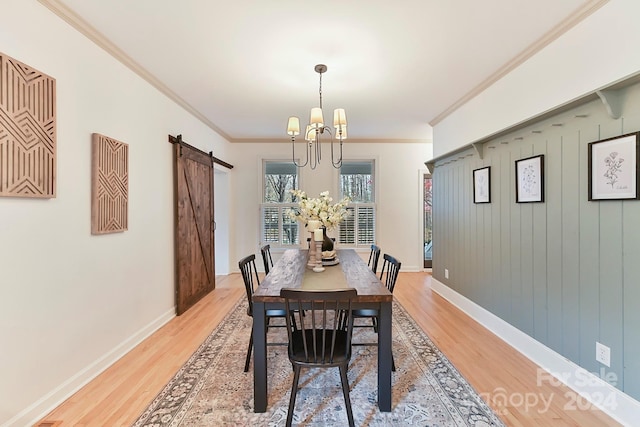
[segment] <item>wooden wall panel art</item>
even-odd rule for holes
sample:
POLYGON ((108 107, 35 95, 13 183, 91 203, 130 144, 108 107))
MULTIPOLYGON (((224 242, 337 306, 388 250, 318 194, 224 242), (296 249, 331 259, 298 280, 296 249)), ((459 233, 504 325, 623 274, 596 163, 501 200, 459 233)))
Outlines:
POLYGON ((31 67, 0 52, 0 196, 39 198, 54 198, 56 194, 56 111, 55 107, 56 95, 55 79, 31 67))
POLYGON ((100 134, 94 133, 92 137, 92 209, 91 220, 92 234, 105 234, 125 231, 128 227, 128 144, 113 139, 100 134))

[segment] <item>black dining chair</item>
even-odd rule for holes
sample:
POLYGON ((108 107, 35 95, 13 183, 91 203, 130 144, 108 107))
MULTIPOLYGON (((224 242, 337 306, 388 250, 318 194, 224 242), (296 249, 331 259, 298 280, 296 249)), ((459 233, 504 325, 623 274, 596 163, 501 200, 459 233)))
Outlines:
MULTIPOLYGON (((383 254, 383 262, 380 279, 390 292, 393 293, 401 266, 401 262, 394 257, 388 254, 383 254)), ((369 318, 371 321, 371 325, 354 325, 354 327, 372 327, 377 334, 378 330, 378 325, 379 311, 376 309, 357 309, 353 310, 353 319, 362 318, 369 318)), ((377 343, 353 343, 353 345, 373 345, 377 346, 377 343)), ((392 363, 392 371, 396 370, 392 353, 391 359, 392 363)))
POLYGON ((270 245, 268 244, 261 247, 261 253, 263 261, 264 266, 265 274, 269 273, 271 267, 273 267, 273 263, 270 251, 270 245))
MULTIPOLYGON (((238 264, 242 275, 245 286, 248 302, 247 314, 251 317, 253 317, 253 306, 252 299, 255 288, 260 284, 255 262, 255 255, 253 254, 242 258, 238 264)), ((269 325, 269 320, 272 318, 288 318, 286 309, 270 309, 266 311, 267 323, 267 327, 284 327, 289 324, 288 320, 284 325, 269 325)), ((253 325, 252 325, 250 338, 245 361, 244 372, 248 372, 253 346, 253 325)), ((268 343, 268 345, 286 345, 286 343, 268 343)), ((295 328, 295 320, 291 325, 295 328)))
POLYGON ((371 246, 371 250, 368 262, 368 265, 374 273, 377 273, 377 268, 381 250, 377 245, 372 244, 371 246))
POLYGON ((287 312, 307 313, 306 317, 298 314, 299 327, 295 330, 290 317, 286 317, 289 343, 288 348, 288 355, 294 370, 294 375, 287 417, 286 426, 291 426, 299 381, 301 368, 328 368, 335 367, 339 368, 349 427, 354 425, 352 410, 349 394, 349 385, 347 375, 347 370, 351 355, 351 342, 353 327, 353 320, 351 307, 352 301, 358 294, 355 288, 328 290, 307 290, 283 288, 280 293, 285 302, 285 308, 287 312), (346 319, 346 327, 342 327, 340 322, 342 318, 346 319))

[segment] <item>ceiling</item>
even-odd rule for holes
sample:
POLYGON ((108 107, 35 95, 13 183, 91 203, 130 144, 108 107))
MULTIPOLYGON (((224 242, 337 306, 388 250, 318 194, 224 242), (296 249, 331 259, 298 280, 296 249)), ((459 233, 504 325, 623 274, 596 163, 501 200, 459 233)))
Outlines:
POLYGON ((319 75, 313 70, 316 64, 326 64, 328 69, 321 79, 325 120, 331 121, 333 108, 343 107, 347 111, 349 141, 432 141, 432 126, 473 96, 535 53, 604 4, 607 0, 406 0, 393 2, 377 0, 363 2, 343 0, 294 1, 236 0, 39 0, 44 4, 186 108, 230 141, 289 141, 286 131, 287 118, 292 115, 300 116, 301 127, 307 122, 310 108, 318 104, 319 75))

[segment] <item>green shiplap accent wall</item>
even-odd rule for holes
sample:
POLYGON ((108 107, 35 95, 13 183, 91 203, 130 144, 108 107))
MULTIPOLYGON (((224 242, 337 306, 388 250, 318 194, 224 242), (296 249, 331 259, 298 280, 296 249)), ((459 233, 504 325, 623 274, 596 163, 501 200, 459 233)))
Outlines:
POLYGON ((472 148, 436 161, 434 173, 434 221, 433 274, 435 278, 575 363, 593 373, 614 373, 618 379, 615 386, 636 399, 640 399, 640 201, 588 201, 588 143, 640 130, 640 84, 625 88, 621 119, 612 119, 599 99, 484 143, 482 160, 472 148), (515 203, 515 160, 544 154, 545 174, 545 203, 515 203), (472 170, 485 166, 491 166, 491 204, 473 204, 472 170), (611 348, 611 367, 607 368, 594 360, 596 340, 611 348), (445 279, 444 269, 449 269, 449 279, 445 279))

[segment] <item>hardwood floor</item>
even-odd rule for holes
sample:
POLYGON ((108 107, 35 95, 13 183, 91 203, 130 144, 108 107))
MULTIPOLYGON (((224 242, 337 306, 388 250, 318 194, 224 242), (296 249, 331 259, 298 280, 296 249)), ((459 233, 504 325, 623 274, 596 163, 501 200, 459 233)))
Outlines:
MULTIPOLYGON (((431 276, 420 273, 401 273, 393 295, 403 306, 459 371, 485 399, 507 425, 512 426, 616 426, 621 425, 594 407, 584 410, 572 409, 576 406, 576 393, 566 386, 547 380, 549 377, 527 358, 430 289, 431 276), (506 400, 506 405, 495 405, 506 400)), ((581 406, 585 403, 579 398, 581 406)))
MULTIPOLYGON (((393 294, 440 349, 509 426, 614 426, 618 424, 600 411, 592 409, 582 410, 575 408, 575 393, 566 387, 539 380, 538 367, 430 289, 431 276, 427 273, 401 273, 393 294), (495 405, 506 400, 507 405, 495 405)), ((172 320, 103 373, 46 416, 37 426, 130 426, 140 414, 244 293, 241 274, 217 277, 216 289, 183 315, 172 320)))

